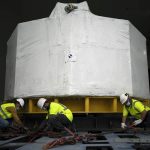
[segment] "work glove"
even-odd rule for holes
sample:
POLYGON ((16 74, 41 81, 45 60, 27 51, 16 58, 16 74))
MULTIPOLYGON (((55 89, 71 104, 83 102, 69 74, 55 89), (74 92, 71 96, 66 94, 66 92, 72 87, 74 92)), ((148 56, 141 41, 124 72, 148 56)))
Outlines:
POLYGON ((24 126, 23 128, 25 131, 29 131, 29 128, 28 128, 24 126))
POLYGON ((128 126, 124 123, 121 123, 121 128, 124 129, 128 126))
POLYGON ((134 126, 136 126, 140 124, 141 122, 142 124, 142 119, 137 119, 139 120, 135 120, 133 123, 134 126))
POLYGON ((22 132, 29 133, 30 132, 29 128, 28 128, 24 126, 22 128, 22 132))
POLYGON ((19 128, 18 126, 18 132, 24 134, 24 133, 28 133, 29 131, 29 129, 28 128, 24 126, 20 126, 19 128))

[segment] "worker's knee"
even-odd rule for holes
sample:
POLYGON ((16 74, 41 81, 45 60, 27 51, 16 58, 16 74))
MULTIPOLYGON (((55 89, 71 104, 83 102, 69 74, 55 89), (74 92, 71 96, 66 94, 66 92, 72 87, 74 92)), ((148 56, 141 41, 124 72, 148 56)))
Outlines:
POLYGON ((1 128, 7 128, 9 126, 9 122, 7 120, 3 120, 2 122, 1 120, 0 127, 1 128))
POLYGON ((7 121, 5 121, 4 126, 7 127, 9 126, 9 122, 7 121))

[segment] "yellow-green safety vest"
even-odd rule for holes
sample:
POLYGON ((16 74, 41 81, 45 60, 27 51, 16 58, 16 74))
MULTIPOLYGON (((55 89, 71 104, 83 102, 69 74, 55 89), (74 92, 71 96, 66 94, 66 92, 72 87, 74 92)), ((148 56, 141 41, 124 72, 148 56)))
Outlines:
POLYGON ((150 109, 150 107, 143 105, 143 103, 135 99, 131 99, 131 105, 129 107, 124 105, 123 108, 123 116, 126 117, 127 117, 129 112, 131 115, 132 116, 133 116, 137 119, 141 119, 141 114, 145 109, 145 111, 149 111, 150 109))
POLYGON ((54 102, 51 102, 49 108, 48 114, 47 113, 46 119, 48 119, 48 115, 51 115, 64 114, 72 123, 73 117, 73 115, 71 111, 69 110, 71 109, 69 109, 65 106, 62 104, 54 102))
POLYGON ((6 104, 1 104, 0 108, 1 106, 0 111, 0 116, 4 119, 8 119, 12 118, 12 113, 8 112, 6 108, 9 107, 14 107, 15 109, 15 104, 13 103, 4 103, 6 104))

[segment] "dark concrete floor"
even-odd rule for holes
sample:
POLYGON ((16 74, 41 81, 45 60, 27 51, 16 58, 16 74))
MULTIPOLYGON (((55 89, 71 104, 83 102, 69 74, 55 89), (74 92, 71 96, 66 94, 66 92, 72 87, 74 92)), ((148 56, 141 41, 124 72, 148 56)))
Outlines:
MULTIPOLYGON (((107 131, 103 131, 100 133, 101 137, 93 140, 89 141, 89 143, 84 144, 81 142, 79 142, 73 145, 60 145, 56 147, 55 147, 51 149, 58 150, 144 150, 149 150, 150 148, 150 132, 148 129, 147 131, 141 130, 135 130, 137 131, 123 132, 107 131)), ((13 149, 22 150, 42 150, 44 145, 49 142, 55 140, 55 138, 51 138, 43 136, 39 138, 32 143, 22 143, 24 142, 20 140, 20 145, 19 142, 12 140, 11 142, 7 142, 7 140, 3 141, 2 139, 0 142, 0 149, 4 150, 7 148, 6 147, 10 146, 9 150, 15 150, 13 149), (16 147, 18 146, 19 148, 16 147)), ((80 132, 79 135, 84 135, 88 133, 86 133, 80 132)))

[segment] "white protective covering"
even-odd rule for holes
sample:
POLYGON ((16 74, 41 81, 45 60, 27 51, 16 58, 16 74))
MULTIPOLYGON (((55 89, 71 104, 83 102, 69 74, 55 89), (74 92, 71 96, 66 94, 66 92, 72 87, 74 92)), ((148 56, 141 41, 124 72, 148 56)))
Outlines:
POLYGON ((116 19, 98 16, 95 15, 90 12, 86 1, 78 4, 74 4, 79 8, 67 14, 63 8, 68 4, 57 3, 49 18, 45 18, 28 22, 18 24, 14 32, 8 42, 6 78, 5 98, 24 97, 49 96, 61 96, 76 95, 83 96, 87 95, 94 96, 118 96, 127 91, 130 95, 143 98, 149 98, 149 87, 147 62, 146 41, 145 37, 127 20, 116 19))

